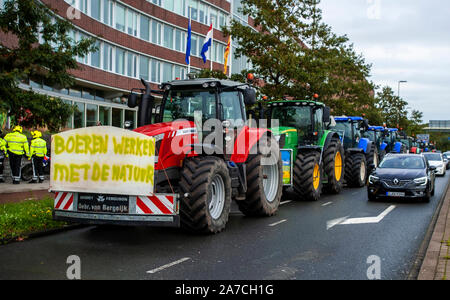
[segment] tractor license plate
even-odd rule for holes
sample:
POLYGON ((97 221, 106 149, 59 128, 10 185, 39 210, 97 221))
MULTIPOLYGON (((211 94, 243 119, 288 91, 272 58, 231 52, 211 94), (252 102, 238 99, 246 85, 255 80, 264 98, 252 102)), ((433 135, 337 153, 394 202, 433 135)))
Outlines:
POLYGON ((392 197, 405 197, 405 193, 403 192, 387 192, 387 196, 392 197))
POLYGON ((77 210, 80 211, 89 212, 112 213, 129 214, 129 196, 125 195, 116 195, 94 194, 80 193, 78 197, 78 201, 77 210))

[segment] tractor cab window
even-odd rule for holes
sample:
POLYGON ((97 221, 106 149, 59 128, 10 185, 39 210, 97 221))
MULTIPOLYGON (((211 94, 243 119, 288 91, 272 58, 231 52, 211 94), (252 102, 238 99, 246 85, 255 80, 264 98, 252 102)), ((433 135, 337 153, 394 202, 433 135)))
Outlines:
POLYGON ((220 94, 222 113, 223 120, 227 120, 231 122, 231 126, 235 127, 239 127, 243 126, 245 120, 244 116, 246 111, 243 111, 243 106, 241 103, 241 96, 240 92, 236 91, 230 91, 228 92, 223 92, 220 94))
POLYGON ((319 133, 317 134, 320 136, 321 136, 324 129, 323 126, 323 110, 320 108, 316 108, 314 114, 314 131, 319 133))
POLYGON ((311 133, 312 122, 311 117, 311 108, 308 106, 285 106, 281 107, 274 107, 272 110, 271 120, 278 120, 280 127, 291 127, 296 128, 298 132, 298 136, 302 138, 309 137, 311 133))
POLYGON ((335 127, 334 130, 335 131, 342 137, 345 145, 350 145, 348 144, 352 143, 352 130, 351 123, 349 122, 337 122, 335 127))
POLYGON ((216 101, 215 90, 207 91, 204 90, 200 91, 195 91, 191 90, 187 91, 182 91, 172 90, 168 92, 163 113, 163 122, 170 122, 179 119, 183 119, 191 121, 194 121, 194 112, 201 111, 203 121, 213 118, 216 118, 216 101))

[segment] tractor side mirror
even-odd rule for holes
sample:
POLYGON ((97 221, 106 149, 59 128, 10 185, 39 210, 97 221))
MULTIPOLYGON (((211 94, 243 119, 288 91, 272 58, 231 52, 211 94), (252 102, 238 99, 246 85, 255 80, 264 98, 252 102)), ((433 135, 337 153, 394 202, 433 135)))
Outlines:
POLYGON ((243 94, 244 102, 246 105, 254 105, 256 102, 256 93, 255 89, 251 88, 247 88, 243 90, 243 94))
POLYGON ((137 105, 138 95, 134 93, 130 93, 128 97, 128 103, 127 103, 129 108, 135 108, 137 105))
POLYGON ((323 122, 326 123, 330 123, 331 121, 331 111, 330 107, 326 106, 325 106, 323 110, 323 122))

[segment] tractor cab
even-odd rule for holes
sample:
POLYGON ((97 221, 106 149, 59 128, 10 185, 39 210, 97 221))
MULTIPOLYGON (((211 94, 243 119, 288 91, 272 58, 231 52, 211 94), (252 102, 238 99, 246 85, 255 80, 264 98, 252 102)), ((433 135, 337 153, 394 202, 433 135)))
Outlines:
POLYGON ((335 117, 336 125, 333 130, 339 133, 343 141, 344 148, 348 149, 353 148, 357 148, 361 147, 361 142, 368 141, 368 139, 363 138, 364 134, 368 129, 369 127, 367 119, 360 117, 347 117, 335 117))
POLYGON ((386 149, 385 148, 386 153, 406 153, 406 147, 400 142, 400 138, 399 131, 397 128, 387 128, 385 132, 383 137, 383 141, 387 144, 386 149))
POLYGON ((279 140, 284 140, 283 147, 294 148, 294 157, 296 156, 298 147, 307 147, 316 146, 320 144, 325 135, 327 128, 331 121, 330 113, 330 109, 322 103, 313 101, 306 101, 287 100, 283 101, 273 101, 268 104, 268 111, 270 118, 270 126, 279 140))
POLYGON ((367 138, 374 143, 377 147, 380 152, 381 145, 383 144, 383 134, 384 130, 385 130, 383 126, 369 126, 368 130, 363 133, 363 137, 366 138, 367 138))

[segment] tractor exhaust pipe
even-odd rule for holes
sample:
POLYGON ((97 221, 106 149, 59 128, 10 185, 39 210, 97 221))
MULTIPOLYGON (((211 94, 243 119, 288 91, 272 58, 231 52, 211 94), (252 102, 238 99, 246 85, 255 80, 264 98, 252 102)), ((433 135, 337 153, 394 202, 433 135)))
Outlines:
MULTIPOLYGON (((128 98, 128 105, 130 108, 134 108, 138 105, 138 116, 137 127, 141 127, 146 125, 151 124, 153 107, 154 105, 155 97, 151 95, 151 89, 150 84, 143 79, 141 81, 145 88, 145 92, 142 94, 140 103, 138 100, 138 95, 134 94, 132 90, 128 98)), ((141 91, 144 91, 142 88, 141 91)))

